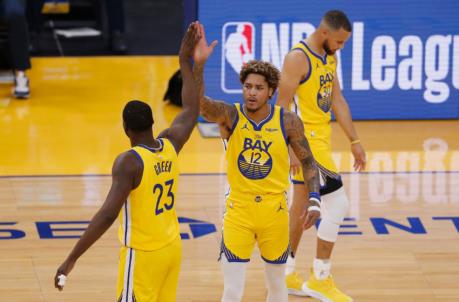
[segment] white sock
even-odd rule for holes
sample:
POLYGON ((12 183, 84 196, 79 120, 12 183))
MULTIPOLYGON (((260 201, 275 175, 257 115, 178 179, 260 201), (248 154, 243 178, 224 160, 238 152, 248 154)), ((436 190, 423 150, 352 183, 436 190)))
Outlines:
POLYGON ((323 280, 327 278, 330 274, 331 267, 331 263, 330 259, 319 259, 315 258, 313 262, 313 270, 315 277, 319 280, 323 280))
POLYGON ((25 77, 25 72, 23 71, 17 71, 16 73, 16 77, 25 77))
POLYGON ((295 268, 295 258, 290 254, 289 254, 286 265, 285 274, 288 275, 294 272, 295 268))

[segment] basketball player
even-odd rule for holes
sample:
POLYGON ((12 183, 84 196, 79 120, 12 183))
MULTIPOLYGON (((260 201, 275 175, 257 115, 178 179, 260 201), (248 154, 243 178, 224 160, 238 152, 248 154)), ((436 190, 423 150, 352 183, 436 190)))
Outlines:
POLYGON ((55 278, 55 285, 59 290, 63 289, 62 279, 70 273, 77 260, 112 224, 118 215, 120 217, 119 238, 122 244, 120 256, 117 290, 118 301, 128 302, 133 301, 166 302, 176 301, 176 291, 181 260, 181 242, 178 219, 175 208, 178 176, 178 154, 189 137, 197 121, 199 110, 197 89, 193 78, 190 60, 199 37, 197 23, 192 23, 182 41, 179 58, 183 81, 182 95, 183 101, 183 110, 174 120, 169 128, 161 132, 156 139, 152 131, 153 120, 151 108, 147 104, 140 101, 129 101, 123 111, 123 123, 125 132, 130 140, 132 149, 119 155, 114 163, 112 173, 112 185, 104 204, 92 220, 87 229, 62 265, 58 268, 55 278))
POLYGON ((223 302, 236 302, 242 299, 245 280, 245 270, 251 256, 255 242, 257 243, 262 257, 265 262, 265 272, 268 291, 267 302, 287 302, 288 294, 284 279, 285 264, 289 251, 288 212, 286 194, 289 184, 289 172, 288 145, 290 145, 300 160, 306 184, 305 189, 310 195, 302 201, 305 216, 304 229, 311 227, 320 216, 319 175, 303 129, 303 124, 295 114, 268 103, 276 91, 279 79, 279 71, 270 63, 253 60, 244 65, 240 73, 244 102, 240 104, 229 104, 222 101, 216 101, 204 96, 203 70, 205 62, 214 48, 216 40, 209 47, 206 42, 203 28, 200 24, 202 38, 195 49, 194 60, 194 76, 199 89, 201 113, 206 120, 219 123, 222 138, 226 141, 227 174, 230 188, 227 198, 223 224, 221 248, 221 259, 224 282, 223 302))
POLYGON ((351 35, 351 24, 346 15, 341 11, 333 10, 325 14, 318 28, 307 39, 296 44, 286 57, 283 66, 278 98, 278 104, 286 109, 294 100, 296 111, 303 121, 305 134, 309 142, 320 172, 321 180, 321 187, 320 192, 323 202, 323 208, 322 219, 317 234, 317 247, 316 256, 313 262, 313 271, 307 283, 294 271, 295 263, 294 257, 303 231, 301 214, 303 201, 307 195, 301 170, 295 155, 291 153, 291 164, 294 188, 292 205, 290 209, 290 229, 291 251, 287 264, 286 277, 287 286, 290 294, 316 297, 323 301, 342 302, 353 300, 337 289, 330 274, 331 266, 330 258, 334 244, 337 239, 339 227, 348 211, 349 203, 342 184, 341 178, 333 161, 331 151, 331 129, 330 122, 332 109, 337 120, 349 139, 352 153, 355 159, 354 167, 357 172, 365 169, 365 153, 352 122, 351 114, 347 103, 341 92, 339 81, 336 72, 337 58, 334 53, 342 48, 351 35))

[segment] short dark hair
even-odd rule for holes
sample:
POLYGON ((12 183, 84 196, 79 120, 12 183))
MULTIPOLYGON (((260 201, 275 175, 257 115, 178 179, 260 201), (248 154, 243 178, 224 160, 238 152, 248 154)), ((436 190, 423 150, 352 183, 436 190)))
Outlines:
POLYGON ((345 13, 339 10, 331 10, 327 12, 326 13, 322 19, 328 26, 334 30, 338 30, 342 28, 348 32, 352 32, 352 27, 351 23, 345 13))
POLYGON ((259 60, 251 60, 242 66, 240 73, 240 81, 243 85, 249 74, 258 74, 264 76, 267 82, 269 87, 273 89, 273 95, 278 87, 280 77, 280 73, 278 69, 272 64, 268 62, 259 60))
POLYGON ((152 111, 149 105, 141 101, 136 100, 132 100, 127 103, 124 108, 123 113, 123 121, 125 125, 126 129, 136 132, 141 132, 152 128, 153 122, 153 118, 152 111))

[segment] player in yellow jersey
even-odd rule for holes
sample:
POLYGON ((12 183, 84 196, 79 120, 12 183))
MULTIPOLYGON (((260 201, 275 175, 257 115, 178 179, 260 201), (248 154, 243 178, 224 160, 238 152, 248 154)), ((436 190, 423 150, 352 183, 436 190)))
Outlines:
POLYGON ((359 171, 365 168, 365 153, 352 122, 350 111, 347 103, 341 92, 339 81, 336 71, 337 59, 334 52, 342 48, 351 35, 351 24, 346 15, 340 11, 334 10, 326 13, 316 31, 304 40, 295 45, 285 58, 281 75, 281 82, 279 87, 278 104, 285 108, 294 102, 294 109, 303 121, 305 132, 318 165, 321 177, 321 187, 320 191, 323 203, 322 219, 317 234, 317 249, 310 278, 306 283, 294 270, 295 263, 294 258, 303 231, 301 215, 302 203, 307 193, 304 187, 299 165, 295 156, 291 154, 291 163, 294 187, 293 200, 290 210, 290 237, 292 251, 287 263, 286 281, 290 294, 315 297, 328 302, 347 302, 352 300, 335 286, 330 272, 331 266, 330 258, 334 244, 337 238, 339 227, 348 211, 349 203, 342 185, 341 178, 332 158, 331 149, 331 129, 330 122, 332 110, 338 122, 350 140, 351 150, 355 159, 354 168, 359 171))
POLYGON ((222 101, 216 101, 204 96, 203 72, 204 64, 215 46, 216 40, 209 48, 205 39, 204 30, 201 24, 202 37, 195 50, 194 61, 194 70, 195 80, 199 88, 201 113, 205 119, 219 124, 222 138, 226 140, 227 175, 230 186, 230 191, 227 197, 223 224, 221 248, 221 261, 224 280, 224 290, 221 302, 236 302, 242 299, 245 280, 245 270, 256 242, 265 263, 265 272, 268 291, 267 302, 287 302, 288 295, 284 280, 285 264, 289 251, 288 215, 286 193, 289 186, 289 176, 288 145, 290 145, 302 163, 305 188, 309 193, 309 198, 305 198, 302 203, 305 219, 304 228, 310 228, 320 215, 320 203, 318 171, 306 138, 304 134, 302 122, 295 114, 268 103, 275 92, 279 82, 279 71, 270 63, 259 61, 250 61, 244 65, 240 73, 240 80, 243 86, 243 104, 229 104, 222 101))
POLYGON ((55 278, 55 286, 62 291, 66 276, 70 273, 77 260, 112 224, 118 215, 120 216, 119 236, 121 245, 117 292, 117 301, 128 302, 136 301, 149 302, 176 302, 176 291, 181 260, 181 241, 178 221, 175 207, 178 176, 178 164, 177 155, 189 137, 197 121, 199 110, 197 89, 193 78, 190 60, 195 46, 200 37, 197 23, 192 23, 183 39, 179 55, 183 85, 182 90, 183 110, 174 120, 169 128, 164 130, 155 138, 152 131, 153 119, 151 109, 148 104, 138 101, 129 101, 123 111, 123 124, 125 132, 130 140, 132 149, 119 155, 114 163, 112 173, 112 184, 105 202, 93 218, 87 229, 63 263, 58 269, 55 278))

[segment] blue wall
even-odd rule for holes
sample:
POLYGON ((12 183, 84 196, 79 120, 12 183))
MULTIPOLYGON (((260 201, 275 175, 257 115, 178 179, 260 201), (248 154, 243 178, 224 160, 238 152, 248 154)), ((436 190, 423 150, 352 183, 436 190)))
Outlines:
POLYGON ((270 0, 260 1, 238 0, 200 0, 198 12, 199 18, 206 27, 208 41, 219 40, 219 44, 205 67, 206 94, 214 98, 233 102, 242 100, 238 80, 237 59, 243 49, 236 50, 236 55, 226 52, 231 47, 223 47, 229 36, 237 31, 237 25, 242 23, 240 29, 249 42, 245 51, 244 59, 253 58, 267 60, 280 67, 284 56, 292 45, 312 32, 319 23, 322 16, 328 9, 343 9, 353 24, 353 34, 339 55, 340 64, 338 71, 344 94, 351 107, 354 119, 446 119, 459 118, 459 19, 457 15, 459 11, 459 1, 404 0, 368 1, 357 0, 349 1, 334 1, 270 0))

